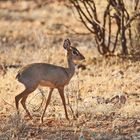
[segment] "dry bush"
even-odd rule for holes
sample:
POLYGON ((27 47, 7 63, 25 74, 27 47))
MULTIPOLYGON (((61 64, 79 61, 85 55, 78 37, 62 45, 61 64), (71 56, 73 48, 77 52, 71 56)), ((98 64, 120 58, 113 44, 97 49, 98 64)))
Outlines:
MULTIPOLYGON (((124 1, 118 0, 108 0, 104 2, 104 6, 102 6, 103 10, 105 11, 101 10, 101 6, 94 0, 86 0, 88 1, 80 0, 70 0, 77 12, 81 21, 86 28, 93 34, 95 35, 95 39, 97 48, 99 53, 103 55, 115 53, 117 47, 121 45, 121 53, 127 55, 128 53, 128 46, 132 47, 133 45, 132 40, 133 42, 134 38, 132 38, 133 28, 131 27, 133 22, 136 22, 138 18, 139 20, 140 14, 140 12, 136 9, 139 9, 139 1, 134 2, 133 9, 133 11, 130 10, 127 4, 128 3, 124 1), (100 14, 99 13, 100 10, 100 14)), ((132 3, 128 2, 130 4, 132 3)))

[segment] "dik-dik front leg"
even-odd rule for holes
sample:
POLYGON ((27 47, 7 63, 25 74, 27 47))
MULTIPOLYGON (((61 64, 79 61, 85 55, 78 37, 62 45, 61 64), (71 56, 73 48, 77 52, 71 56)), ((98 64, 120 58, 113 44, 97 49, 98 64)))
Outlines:
POLYGON ((60 92, 60 97, 61 97, 64 108, 65 112, 66 119, 69 120, 68 114, 67 111, 65 99, 64 92, 64 88, 58 88, 59 94, 60 92))

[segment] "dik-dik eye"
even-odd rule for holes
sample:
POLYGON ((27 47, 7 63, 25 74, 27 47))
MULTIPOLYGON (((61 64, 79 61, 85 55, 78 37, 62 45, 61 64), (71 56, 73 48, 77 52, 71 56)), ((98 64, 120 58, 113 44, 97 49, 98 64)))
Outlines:
POLYGON ((75 50, 74 50, 71 52, 75 55, 76 55, 80 54, 75 50))

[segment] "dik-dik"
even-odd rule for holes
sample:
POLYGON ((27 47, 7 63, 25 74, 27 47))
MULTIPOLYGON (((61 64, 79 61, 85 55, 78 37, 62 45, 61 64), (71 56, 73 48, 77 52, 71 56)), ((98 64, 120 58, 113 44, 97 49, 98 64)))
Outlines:
POLYGON ((84 60, 85 58, 76 48, 71 46, 71 43, 69 39, 65 39, 63 44, 64 50, 65 48, 67 52, 67 56, 68 66, 67 68, 50 64, 44 63, 34 63, 26 66, 21 69, 18 73, 16 77, 20 83, 21 82, 25 87, 25 90, 19 94, 15 97, 15 102, 17 111, 19 114, 19 102, 21 99, 21 103, 27 114, 30 118, 31 120, 32 118, 29 111, 28 110, 25 103, 28 96, 30 94, 35 90, 36 90, 39 85, 42 86, 46 86, 50 88, 49 94, 47 100, 45 107, 45 108, 41 117, 41 121, 43 124, 43 118, 48 105, 49 105, 52 93, 55 87, 56 88, 57 88, 61 97, 65 112, 66 119, 70 120, 69 119, 67 111, 64 93, 64 87, 69 84, 70 79, 71 79, 74 74, 75 70, 75 67, 74 60, 84 60))

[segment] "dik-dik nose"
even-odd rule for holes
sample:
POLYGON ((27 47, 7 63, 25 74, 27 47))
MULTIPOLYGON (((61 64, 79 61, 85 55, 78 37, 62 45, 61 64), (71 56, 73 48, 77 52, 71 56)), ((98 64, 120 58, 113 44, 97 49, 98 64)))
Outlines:
POLYGON ((81 56, 81 60, 85 60, 85 58, 82 54, 81 56))

